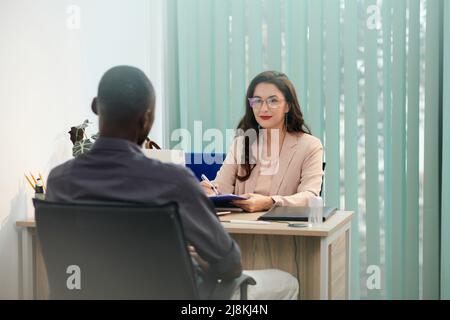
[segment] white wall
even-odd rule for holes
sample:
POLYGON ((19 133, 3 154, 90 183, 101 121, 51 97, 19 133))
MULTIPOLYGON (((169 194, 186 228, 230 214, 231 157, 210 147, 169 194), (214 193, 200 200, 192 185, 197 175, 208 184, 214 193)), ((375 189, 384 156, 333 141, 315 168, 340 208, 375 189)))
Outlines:
POLYGON ((74 1, 56 0, 0 0, 0 164, 0 299, 15 299, 21 297, 20 232, 14 225, 17 220, 33 216, 31 198, 33 194, 23 177, 24 172, 41 172, 46 177, 51 168, 71 157, 71 144, 67 132, 71 126, 79 124, 86 118, 96 123, 89 132, 95 133, 97 120, 90 110, 90 103, 95 94, 99 78, 110 67, 121 64, 135 65, 145 71, 157 89, 157 117, 150 138, 162 143, 162 98, 163 94, 162 63, 163 54, 162 37, 163 0, 94 0, 74 1), (76 11, 65 12, 71 4, 80 7, 80 24, 77 30, 76 11))

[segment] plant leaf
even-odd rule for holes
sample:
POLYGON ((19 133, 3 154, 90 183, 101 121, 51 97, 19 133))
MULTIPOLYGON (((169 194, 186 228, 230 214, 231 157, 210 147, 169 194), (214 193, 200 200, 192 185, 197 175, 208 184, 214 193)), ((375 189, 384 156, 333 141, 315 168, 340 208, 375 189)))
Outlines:
POLYGON ((72 153, 74 157, 76 157, 87 152, 92 148, 93 144, 93 142, 89 139, 84 139, 75 143, 72 149, 72 153))

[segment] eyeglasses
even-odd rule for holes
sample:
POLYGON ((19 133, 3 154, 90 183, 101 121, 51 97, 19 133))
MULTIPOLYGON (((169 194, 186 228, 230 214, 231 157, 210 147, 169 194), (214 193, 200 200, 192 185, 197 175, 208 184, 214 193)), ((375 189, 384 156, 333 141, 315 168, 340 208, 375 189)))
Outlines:
POLYGON ((270 109, 276 109, 280 107, 283 100, 281 100, 276 97, 271 97, 265 100, 262 99, 257 97, 252 97, 254 98, 249 98, 248 100, 251 108, 258 109, 262 107, 265 102, 270 109))

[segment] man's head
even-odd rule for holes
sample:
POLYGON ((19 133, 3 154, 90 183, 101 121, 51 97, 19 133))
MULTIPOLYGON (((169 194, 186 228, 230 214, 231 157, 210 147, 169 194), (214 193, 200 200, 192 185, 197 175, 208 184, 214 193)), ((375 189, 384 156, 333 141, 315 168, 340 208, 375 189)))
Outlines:
POLYGON ((129 66, 119 66, 109 69, 103 76, 99 84, 97 97, 92 102, 92 111, 99 116, 100 137, 123 138, 135 142, 140 145, 144 142, 150 131, 154 120, 155 106, 155 94, 154 89, 150 81, 142 71, 136 68, 129 66))

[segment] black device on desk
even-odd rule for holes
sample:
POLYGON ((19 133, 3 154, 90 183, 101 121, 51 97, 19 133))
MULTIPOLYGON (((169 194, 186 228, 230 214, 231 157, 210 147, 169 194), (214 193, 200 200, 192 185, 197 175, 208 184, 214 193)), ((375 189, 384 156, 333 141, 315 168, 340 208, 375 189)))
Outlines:
MULTIPOLYGON (((259 220, 294 221, 307 221, 310 214, 310 207, 289 207, 277 206, 279 207, 274 207, 267 212, 263 215, 259 217, 259 220)), ((337 211, 336 208, 330 207, 323 207, 323 220, 324 222, 328 219, 337 211)))

